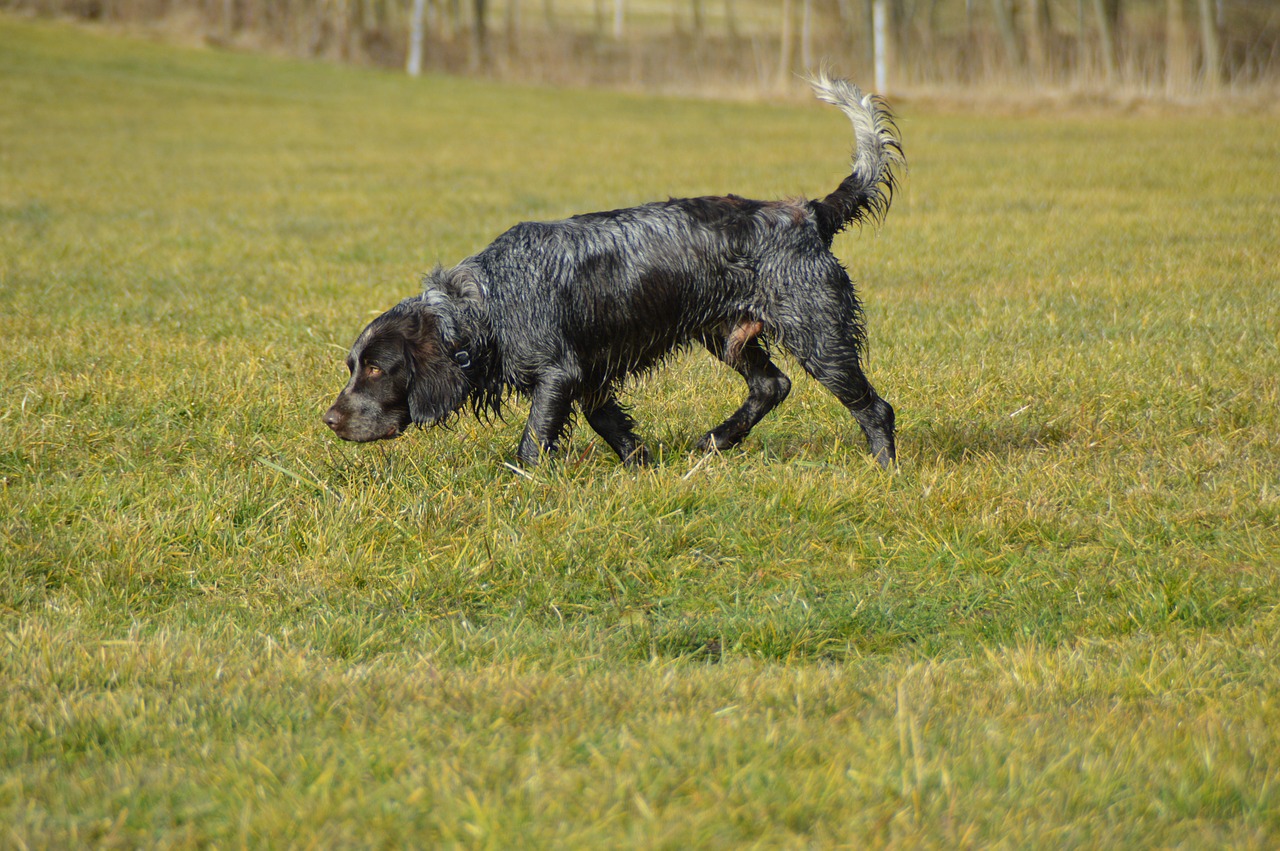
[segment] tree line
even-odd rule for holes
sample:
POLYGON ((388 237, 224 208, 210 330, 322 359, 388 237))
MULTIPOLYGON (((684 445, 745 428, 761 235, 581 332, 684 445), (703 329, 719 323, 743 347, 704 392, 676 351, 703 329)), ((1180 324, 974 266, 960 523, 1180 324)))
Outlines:
POLYGON ((825 64, 887 91, 950 87, 1044 88, 1161 93, 1178 97, 1236 88, 1274 87, 1280 76, 1280 4, 1272 0, 0 0, 0 9, 181 29, 215 44, 429 72, 472 73, 539 82, 714 91, 786 89, 804 70, 825 64))

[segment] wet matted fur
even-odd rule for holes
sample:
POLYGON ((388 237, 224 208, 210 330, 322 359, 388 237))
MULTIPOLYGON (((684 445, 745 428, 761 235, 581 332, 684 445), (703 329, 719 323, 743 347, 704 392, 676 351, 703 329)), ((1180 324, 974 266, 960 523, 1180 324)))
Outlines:
POLYGON ((509 391, 529 396, 531 409, 517 453, 521 463, 532 464, 555 450, 575 407, 626 463, 645 463, 650 457, 616 394, 625 378, 651 367, 681 346, 698 342, 744 377, 749 394, 739 409, 703 437, 698 447, 725 449, 737 444, 789 393, 790 379, 770 360, 770 345, 783 348, 847 407, 865 434, 872 454, 886 468, 895 461, 894 411, 869 383, 860 364, 865 335, 861 305, 845 269, 830 251, 833 236, 852 222, 877 221, 887 212, 895 184, 894 168, 904 162, 889 108, 845 80, 818 77, 811 82, 818 97, 839 107, 853 123, 856 141, 851 174, 822 201, 757 201, 734 196, 675 199, 626 209, 580 215, 562 221, 519 223, 477 254, 450 268, 438 268, 425 277, 423 294, 406 299, 367 325, 346 358, 352 377, 322 419, 341 438, 360 442, 397 437, 410 424, 437 424, 469 404, 474 412, 497 411, 509 391))

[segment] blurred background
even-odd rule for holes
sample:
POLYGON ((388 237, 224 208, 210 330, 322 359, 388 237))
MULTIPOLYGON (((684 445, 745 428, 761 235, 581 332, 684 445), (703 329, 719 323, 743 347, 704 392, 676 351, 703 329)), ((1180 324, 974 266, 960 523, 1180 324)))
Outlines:
POLYGON ((1190 99, 1261 92, 1270 97, 1280 88, 1280 3, 1275 0, 0 0, 0 9, 46 16, 64 16, 153 30, 230 49, 268 51, 426 73, 470 74, 505 80, 735 96, 779 95, 804 88, 798 77, 806 69, 827 65, 885 93, 983 94, 1073 93, 1190 99))

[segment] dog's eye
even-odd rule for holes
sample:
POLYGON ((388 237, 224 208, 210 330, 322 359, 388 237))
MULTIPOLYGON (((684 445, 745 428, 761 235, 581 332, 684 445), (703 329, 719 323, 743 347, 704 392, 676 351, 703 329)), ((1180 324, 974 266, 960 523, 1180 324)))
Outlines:
POLYGON ((383 373, 382 368, 374 364, 366 364, 364 368, 367 376, 374 377, 380 377, 383 373))

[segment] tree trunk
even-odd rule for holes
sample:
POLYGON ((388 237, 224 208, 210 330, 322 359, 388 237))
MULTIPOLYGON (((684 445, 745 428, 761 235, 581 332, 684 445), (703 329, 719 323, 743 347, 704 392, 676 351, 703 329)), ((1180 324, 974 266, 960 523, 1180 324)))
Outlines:
POLYGON ((1184 8, 1184 0, 1166 0, 1166 55, 1165 80, 1166 96, 1186 95, 1190 87, 1191 77, 1191 62, 1184 8))
POLYGON ((504 47, 508 58, 513 58, 518 55, 519 47, 519 33, 520 27, 519 0, 507 0, 504 16, 504 47))
POLYGON ((471 36, 471 48, 469 60, 470 67, 474 71, 488 68, 489 63, 488 50, 487 15, 487 0, 473 0, 473 16, 471 36))
POLYGON ((1088 68, 1088 45, 1085 0, 1077 0, 1077 18, 1076 77, 1078 83, 1084 81, 1088 68))
POLYGON ((441 16, 442 20, 442 36, 451 41, 464 27, 461 0, 441 0, 446 4, 442 10, 441 16))
POLYGON ((1030 0, 1029 6, 1030 16, 1028 31, 1028 49, 1030 64, 1037 81, 1044 82, 1053 77, 1052 21, 1048 0, 1030 0))
POLYGON ((807 72, 811 71, 814 63, 813 52, 813 15, 812 0, 802 0, 801 48, 801 62, 803 69, 807 72))
POLYGON ((414 0, 412 12, 409 52, 406 65, 407 73, 415 78, 421 74, 422 66, 425 13, 426 0, 414 0))
POLYGON ((792 11, 792 5, 791 0, 782 0, 782 13, 780 39, 780 47, 779 66, 777 86, 780 90, 785 87, 790 74, 793 60, 792 11))
POLYGON ((691 24, 691 30, 693 35, 696 40, 701 41, 704 31, 704 0, 690 0, 691 24))
POLYGON ((1098 22, 1099 30, 1100 51, 1106 80, 1109 85, 1117 82, 1119 77, 1115 43, 1113 10, 1118 10, 1118 0, 1114 7, 1108 8, 1107 0, 1092 0, 1098 22))
POLYGON ((1025 61, 1022 47, 1015 24, 1012 0, 992 0, 992 7, 1003 46, 1007 64, 1015 75, 1021 77, 1025 66, 1025 61))
POLYGON ((872 45, 875 87, 877 92, 881 94, 887 93, 889 86, 889 74, 892 41, 890 37, 891 24, 890 19, 890 9, 888 0, 872 0, 871 10, 872 16, 872 45))
MULTIPOLYGON (((1223 74, 1221 46, 1218 21, 1213 6, 1213 0, 1199 0, 1203 62, 1203 77, 1206 90, 1216 92, 1221 86, 1223 74)), ((1218 11, 1223 11, 1220 4, 1218 11)))
POLYGON ((222 19, 224 39, 229 42, 235 32, 236 26, 235 4, 234 0, 223 0, 222 5, 222 19))

